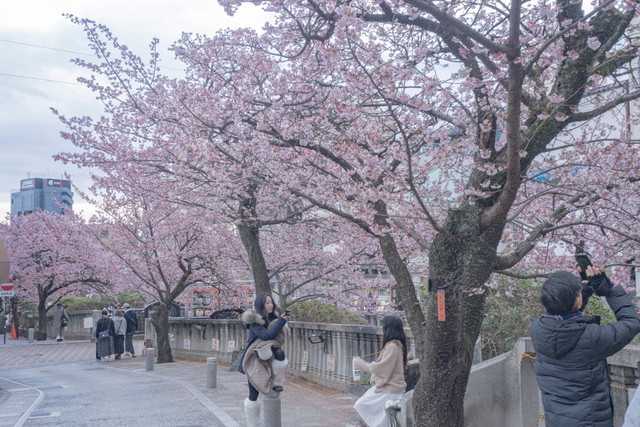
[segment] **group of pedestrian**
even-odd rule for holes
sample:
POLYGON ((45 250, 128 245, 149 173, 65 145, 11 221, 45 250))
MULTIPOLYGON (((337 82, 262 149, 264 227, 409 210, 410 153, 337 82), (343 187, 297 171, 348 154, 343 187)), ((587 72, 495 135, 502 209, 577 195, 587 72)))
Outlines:
POLYGON ((135 311, 131 309, 130 304, 126 303, 120 309, 114 310, 112 317, 107 309, 102 310, 101 317, 96 324, 95 332, 96 344, 96 359, 101 359, 104 361, 121 359, 123 355, 132 357, 136 357, 133 342, 133 336, 138 328, 137 316, 135 311))

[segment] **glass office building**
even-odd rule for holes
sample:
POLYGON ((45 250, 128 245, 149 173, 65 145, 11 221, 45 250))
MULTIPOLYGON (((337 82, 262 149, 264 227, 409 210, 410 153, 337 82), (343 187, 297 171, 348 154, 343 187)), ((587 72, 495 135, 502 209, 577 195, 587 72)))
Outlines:
POLYGON ((30 178, 21 180, 20 185, 20 190, 11 194, 11 215, 25 215, 33 212, 39 209, 45 211, 57 213, 63 213, 63 207, 66 209, 71 209, 73 204, 73 194, 70 180, 42 178, 30 178))

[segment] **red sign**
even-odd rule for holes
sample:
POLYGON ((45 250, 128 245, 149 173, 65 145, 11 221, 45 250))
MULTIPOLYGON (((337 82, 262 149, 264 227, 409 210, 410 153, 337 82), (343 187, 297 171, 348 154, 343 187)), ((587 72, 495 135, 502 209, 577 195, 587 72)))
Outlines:
POLYGON ((446 321, 445 300, 445 291, 443 290, 438 290, 437 293, 437 311, 438 321, 446 321))
POLYGON ((1 289, 7 291, 9 291, 13 289, 14 287, 14 283, 12 279, 10 279, 8 283, 4 283, 0 284, 1 289))

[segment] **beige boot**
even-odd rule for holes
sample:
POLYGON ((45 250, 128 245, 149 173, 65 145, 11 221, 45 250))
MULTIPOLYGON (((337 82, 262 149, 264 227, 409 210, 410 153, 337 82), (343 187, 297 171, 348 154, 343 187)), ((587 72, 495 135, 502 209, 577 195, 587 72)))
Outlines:
POLYGON ((273 375, 273 391, 278 392, 283 391, 283 384, 284 386, 286 368, 288 364, 288 360, 287 359, 280 361, 273 359, 271 363, 272 367, 273 375))
POLYGON ((246 421, 246 427, 260 427, 260 403, 258 400, 252 401, 245 397, 244 405, 246 421))

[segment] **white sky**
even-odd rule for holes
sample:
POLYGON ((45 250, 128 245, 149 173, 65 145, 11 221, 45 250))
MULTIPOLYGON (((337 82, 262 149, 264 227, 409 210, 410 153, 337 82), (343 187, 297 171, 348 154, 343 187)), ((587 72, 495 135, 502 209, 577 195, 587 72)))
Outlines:
MULTIPOLYGON (((75 150, 73 146, 59 136, 62 126, 48 108, 52 107, 67 115, 101 115, 101 107, 91 92, 74 81, 83 71, 69 63, 71 59, 90 53, 83 31, 63 17, 62 13, 70 13, 82 18, 89 18, 108 26, 117 39, 145 58, 152 37, 160 38, 160 52, 166 66, 173 68, 180 64, 167 62, 174 56, 165 50, 184 32, 212 34, 219 28, 246 26, 260 28, 266 17, 256 6, 244 5, 233 18, 227 16, 215 0, 22 0, 4 3, 0 17, 0 222, 10 210, 10 192, 18 190, 20 180, 28 177, 59 178, 65 173, 71 174, 72 182, 82 190, 86 190, 90 181, 88 172, 53 160, 52 156, 59 152, 75 150)), ((92 210, 76 196, 74 202, 74 210, 88 215, 92 210)))

